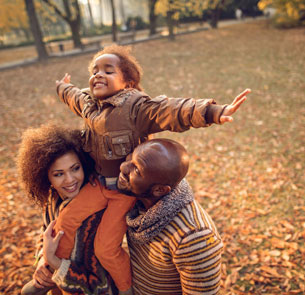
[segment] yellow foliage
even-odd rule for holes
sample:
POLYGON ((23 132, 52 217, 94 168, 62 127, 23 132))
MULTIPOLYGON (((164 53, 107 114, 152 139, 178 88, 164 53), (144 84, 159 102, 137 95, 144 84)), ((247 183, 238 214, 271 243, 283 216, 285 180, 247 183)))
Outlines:
POLYGON ((185 8, 185 1, 183 0, 159 0, 156 5, 156 6, 155 10, 157 14, 161 14, 165 16, 166 15, 168 11, 176 12, 181 11, 185 8))
POLYGON ((290 2, 286 3, 286 8, 285 6, 288 16, 291 18, 297 20, 299 18, 299 14, 298 12, 292 4, 293 3, 288 3, 290 2))
POLYGON ((275 9, 276 9, 275 23, 286 27, 299 25, 303 23, 301 23, 301 18, 304 17, 305 4, 305 0, 260 0, 258 4, 258 9, 263 10, 267 7, 271 7, 275 9))
POLYGON ((272 4, 273 0, 261 0, 260 2, 259 0, 258 7, 262 12, 265 8, 266 8, 272 4))
POLYGON ((203 11, 209 9, 214 9, 220 2, 220 0, 159 0, 156 5, 156 13, 164 16, 166 15, 168 11, 175 12, 174 17, 179 17, 179 13, 191 12, 196 15, 202 15, 203 11))
POLYGON ((26 14, 24 1, 22 0, 0 0, 0 30, 5 33, 10 31, 14 29, 23 28, 27 28, 28 26, 27 16, 26 14))

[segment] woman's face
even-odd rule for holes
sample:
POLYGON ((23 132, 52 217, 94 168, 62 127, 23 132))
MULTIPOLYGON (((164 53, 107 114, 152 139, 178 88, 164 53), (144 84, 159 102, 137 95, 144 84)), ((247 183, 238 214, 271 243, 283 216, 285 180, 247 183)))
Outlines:
POLYGON ((53 187, 58 193, 62 199, 67 199, 67 198, 71 199, 75 197, 79 192, 82 185, 84 181, 84 173, 82 165, 78 157, 75 152, 71 151, 60 157, 53 162, 49 169, 48 173, 48 177, 50 182, 53 187))

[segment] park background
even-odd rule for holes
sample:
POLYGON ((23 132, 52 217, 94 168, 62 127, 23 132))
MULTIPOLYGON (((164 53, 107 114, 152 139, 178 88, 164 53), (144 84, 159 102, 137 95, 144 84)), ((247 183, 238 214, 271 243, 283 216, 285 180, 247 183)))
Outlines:
MULTIPOLYGON (((216 0, 202 1, 163 0, 153 1, 78 1, 81 8, 80 44, 75 44, 68 24, 42 1, 0 0, 0 31, 1 35, 0 54, 0 125, 1 129, 0 162, 1 167, 0 182, 1 203, 0 208, 0 294, 19 294, 21 286, 30 279, 33 272, 35 241, 40 232, 41 220, 39 209, 27 200, 18 182, 15 160, 22 133, 27 127, 36 127, 51 120, 68 127, 81 128, 82 122, 56 97, 55 82, 67 72, 71 74, 73 83, 79 87, 87 87, 88 81, 87 66, 94 53, 97 39, 100 47, 114 42, 128 44, 144 69, 142 84, 150 96, 165 94, 171 97, 215 98, 219 104, 230 103, 235 96, 246 88, 253 89, 246 102, 235 115, 233 123, 201 129, 193 129, 181 134, 166 132, 156 136, 175 139, 184 145, 190 153, 191 163, 188 178, 197 199, 213 218, 224 241, 222 294, 305 294, 305 193, 304 185, 305 147, 305 54, 304 1, 251 1, 216 0), (34 4, 40 36, 28 20, 25 4, 34 4), (156 30, 152 34, 148 4, 154 3, 157 17, 156 30), (88 4, 93 4, 93 26, 88 4), (243 17, 236 18, 236 9, 243 11, 243 17), (111 17, 113 10, 117 16, 115 26, 111 17), (64 44, 64 51, 59 50, 59 44, 64 44), (14 17, 20 20, 18 29, 14 17), (267 12, 267 18, 258 7, 267 12), (98 6, 103 13, 96 12, 98 6), (57 26, 64 26, 61 32, 57 26)), ((73 6, 75 0, 54 1, 60 6, 63 1, 73 6)))

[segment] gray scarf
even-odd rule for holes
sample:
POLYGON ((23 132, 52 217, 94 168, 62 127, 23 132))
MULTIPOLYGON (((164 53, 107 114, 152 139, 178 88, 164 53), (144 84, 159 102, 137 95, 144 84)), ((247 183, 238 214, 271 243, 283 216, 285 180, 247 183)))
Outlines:
POLYGON ((145 212, 141 214, 140 212, 144 210, 143 205, 138 201, 133 209, 127 214, 128 236, 133 242, 141 244, 148 242, 163 230, 182 209, 194 199, 192 191, 186 180, 184 179, 167 195, 163 197, 152 207, 145 212))

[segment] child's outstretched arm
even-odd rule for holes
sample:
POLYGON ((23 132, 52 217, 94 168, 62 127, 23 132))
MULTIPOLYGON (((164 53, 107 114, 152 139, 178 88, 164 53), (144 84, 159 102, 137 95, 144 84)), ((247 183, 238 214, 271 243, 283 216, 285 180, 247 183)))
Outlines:
POLYGON ((142 134, 151 134, 167 130, 175 132, 184 132, 192 127, 195 128, 207 127, 213 124, 221 124, 232 121, 232 117, 230 117, 239 107, 245 100, 245 95, 251 91, 247 89, 235 98, 231 105, 218 105, 214 99, 173 98, 169 98, 164 95, 161 95, 152 99, 148 97, 143 97, 136 102, 131 109, 130 118, 133 120, 137 130, 142 134))
POLYGON ((230 105, 226 106, 226 107, 220 117, 220 123, 223 124, 227 122, 231 122, 233 121, 233 117, 231 115, 235 113, 246 99, 246 95, 252 91, 249 89, 245 89, 244 91, 237 96, 236 97, 230 105))
POLYGON ((75 114, 81 117, 86 117, 85 112, 86 108, 88 108, 88 106, 94 105, 93 99, 92 98, 90 94, 90 90, 88 89, 84 89, 82 90, 76 87, 72 84, 71 83, 71 76, 67 72, 61 80, 56 80, 56 87, 57 93, 61 101, 65 103, 75 114))
POLYGON ((62 82, 67 83, 71 83, 71 75, 67 73, 65 73, 64 77, 60 80, 56 80, 56 86, 57 86, 62 82))

